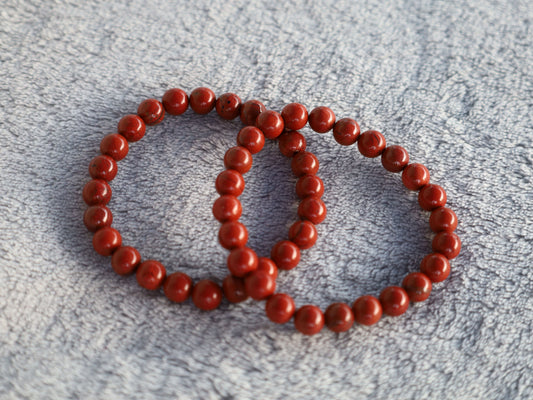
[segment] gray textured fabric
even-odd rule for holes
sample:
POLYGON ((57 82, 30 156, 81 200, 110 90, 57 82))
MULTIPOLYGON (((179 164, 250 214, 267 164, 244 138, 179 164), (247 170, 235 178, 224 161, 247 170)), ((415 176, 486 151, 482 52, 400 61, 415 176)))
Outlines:
MULTIPOLYGON (((533 9, 529 1, 374 1, 218 2, 121 1, 6 1, 0 11, 0 186, 0 398, 5 399, 136 399, 174 398, 183 399, 412 399, 533 399, 532 289, 533 211, 532 30, 533 9), (356 117, 362 128, 382 130, 389 143, 405 145, 413 160, 428 165, 433 181, 447 189, 449 204, 459 216, 463 249, 447 282, 436 284, 428 302, 412 306, 401 318, 384 317, 375 327, 356 326, 344 335, 325 331, 305 338, 290 325, 276 326, 265 317, 262 303, 224 304, 213 313, 200 312, 189 303, 178 305, 138 287, 134 277, 122 278, 114 274, 107 258, 96 255, 82 221, 81 189, 88 180, 87 166, 103 135, 114 131, 120 116, 134 112, 142 99, 161 96, 169 87, 193 88, 206 85, 219 94, 232 90, 245 99, 257 98, 274 110, 296 100, 310 108, 328 104, 339 117, 356 117)), ((364 159, 354 147, 340 148, 330 134, 320 135, 304 129, 310 150, 319 156, 328 212, 315 248, 304 252, 299 268, 279 274, 278 289, 292 294, 298 305, 312 303, 324 307, 336 300, 350 303, 362 294, 378 294, 386 285, 399 284, 430 250, 429 214, 419 210, 415 194, 404 189, 398 177, 383 170, 378 159, 364 159)), ((218 224, 211 215, 215 176, 222 170, 224 150, 234 144, 240 121, 223 122, 214 114, 199 116, 189 112, 150 128, 142 141, 132 145, 112 184, 114 224, 123 234, 124 243, 137 246, 145 258, 160 259, 170 271, 182 270, 196 279, 210 277, 220 281, 226 275, 225 253, 216 242, 218 224)), ((295 219, 297 201, 289 163, 270 141, 255 159, 242 200, 251 246, 264 256, 295 219)))

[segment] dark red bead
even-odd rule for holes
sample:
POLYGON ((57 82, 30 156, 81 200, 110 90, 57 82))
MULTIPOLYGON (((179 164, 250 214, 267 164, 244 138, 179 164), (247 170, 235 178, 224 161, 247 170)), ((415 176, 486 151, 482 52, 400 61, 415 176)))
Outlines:
POLYGON ((107 182, 103 180, 98 179, 94 179, 86 183, 84 187, 82 192, 82 196, 86 204, 90 206, 97 205, 106 205, 110 201, 112 194, 111 188, 107 182))
POLYGON ((386 147, 381 156, 381 161, 384 168, 389 171, 396 173, 402 171, 407 165, 409 161, 409 156, 407 151, 403 147, 396 145, 393 145, 386 147))
POLYGON ((155 260, 148 260, 141 263, 138 267, 136 273, 136 278, 139 285, 144 288, 150 290, 156 290, 160 288, 164 281, 166 276, 166 270, 164 266, 159 262, 155 260))
POLYGON ((189 103, 191 108, 195 113, 200 114, 208 114, 215 106, 215 102, 216 98, 214 92, 210 89, 204 87, 200 87, 193 90, 189 97, 189 103))
POLYGON ((288 130, 298 130, 303 128, 307 122, 308 117, 308 113, 306 107, 299 103, 290 103, 283 108, 281 115, 284 121, 285 128, 288 130))
POLYGON ((222 225, 219 231, 219 235, 218 236, 220 244, 226 249, 232 250, 233 249, 245 246, 248 239, 248 233, 246 227, 241 223, 237 221, 230 221, 232 222, 227 222, 222 225))
POLYGON ((110 256, 114 251, 120 247, 122 243, 122 239, 120 233, 115 229, 111 227, 105 227, 96 231, 93 237, 93 246, 96 252, 101 255, 106 256, 110 256))
POLYGON ((115 177, 117 173, 117 165, 114 159, 108 156, 104 155, 99 155, 91 160, 89 167, 89 173, 93 179, 101 179, 107 181, 112 181, 115 177))
POLYGON ((420 265, 420 270, 434 283, 443 282, 449 275, 451 270, 449 260, 443 255, 439 253, 431 253, 424 257, 420 265))
POLYGON ((358 148, 360 153, 365 157, 374 158, 380 155, 384 150, 386 146, 386 141, 384 136, 380 132, 373 130, 369 130, 361 134, 358 140, 358 148))
POLYGON ((271 251, 271 258, 279 269, 289 270, 297 266, 300 260, 300 250, 297 245, 290 241, 285 240, 276 243, 273 247, 271 251))
POLYGON ((272 295, 275 291, 276 286, 276 282, 274 278, 273 278, 265 272, 256 270, 247 275, 244 280, 246 293, 255 300, 262 300, 267 298, 272 295))
POLYGON ((457 228, 458 222, 457 217, 453 210, 449 208, 443 207, 439 207, 432 211, 429 220, 429 224, 432 231, 436 233, 443 231, 452 232, 457 228))
POLYGON ((237 144, 246 148, 250 151, 251 154, 255 154, 259 152, 263 149, 265 143, 265 139, 263 134, 259 128, 252 126, 246 126, 239 131, 237 138, 237 144))
POLYGON ((455 233, 451 232, 439 232, 434 238, 432 242, 432 248, 434 252, 440 253, 444 255, 447 259, 452 259, 458 256, 460 252, 461 248, 461 242, 459 237, 455 233))
POLYGON ((429 183, 430 178, 430 174, 428 170, 424 165, 417 163, 412 163, 405 167, 402 173, 402 181, 405 187, 411 190, 418 190, 424 186, 429 183))
POLYGON ((296 191, 297 195, 301 198, 310 197, 308 196, 321 198, 324 192, 324 185, 322 181, 318 176, 314 175, 304 175, 297 180, 296 187, 296 191))
POLYGON ((123 117, 118 123, 117 132, 126 138, 128 142, 136 142, 143 138, 145 134, 146 127, 144 122, 138 115, 130 114, 123 117))
POLYGON ((83 220, 85 225, 89 231, 94 232, 102 228, 106 227, 111 226, 113 219, 112 213, 106 206, 92 206, 87 209, 84 214, 83 220))
POLYGON ((235 221, 239 219, 242 213, 242 207, 240 202, 237 197, 229 195, 223 195, 217 199, 214 203, 213 208, 213 214, 216 219, 221 222, 235 221))
POLYGON ((243 124, 247 126, 254 125, 257 119, 258 115, 265 111, 266 107, 260 101, 256 100, 249 100, 242 104, 240 112, 240 118, 243 124))
POLYGON ((235 277, 229 274, 223 281, 222 288, 225 296, 229 302, 234 303, 238 303, 244 301, 249 297, 247 293, 245 288, 244 279, 235 277))
POLYGON ((314 131, 319 133, 323 133, 327 132, 333 128, 335 124, 335 114, 330 108, 321 106, 314 109, 309 113, 308 120, 310 126, 314 131))
POLYGON ((281 153, 285 156, 289 157, 293 157, 297 153, 305 151, 306 147, 306 141, 303 135, 296 131, 287 131, 280 135, 278 144, 281 153))
POLYGON ((158 124, 164 120, 165 110, 162 103, 155 99, 147 99, 142 101, 137 109, 137 113, 145 123, 147 125, 154 125, 158 124))
POLYGON ((423 186, 418 195, 418 200, 419 204, 422 208, 427 211, 431 211, 439 207, 443 207, 446 203, 447 197, 445 190, 441 186, 434 184, 430 184, 423 186))
POLYGON ((251 169, 253 161, 252 155, 249 150, 242 146, 236 146, 227 150, 224 157, 224 164, 227 169, 235 170, 242 174, 246 173, 251 169))
POLYGON ((403 288, 396 286, 389 286, 382 291, 379 297, 380 302, 384 313, 390 316, 398 316, 406 312, 408 308, 409 304, 409 298, 407 292, 403 288))
POLYGON ((271 259, 264 257, 260 257, 258 260, 258 265, 257 270, 259 270, 263 271, 275 279, 277 278, 278 274, 278 269, 276 265, 271 259))
POLYGON ((163 287, 164 292, 166 297, 170 300, 174 302, 180 303, 188 299, 191 294, 193 286, 192 280, 187 274, 179 272, 175 272, 167 276, 164 282, 163 287))
POLYGON ((420 302, 426 300, 429 296, 431 292, 432 288, 431 280, 424 274, 419 272, 413 272, 406 276, 402 282, 402 286, 408 294, 410 301, 415 302, 420 302))
POLYGON ((127 141, 123 135, 117 134, 110 134, 105 136, 102 140, 100 144, 100 150, 103 155, 106 155, 112 158, 116 161, 119 161, 125 158, 129 150, 129 146, 127 141))
POLYGON ((289 295, 282 293, 276 293, 271 296, 266 302, 265 307, 266 314, 269 319, 274 323, 283 324, 289 321, 292 317, 295 312, 295 304, 293 299, 289 295))
POLYGON ((288 234, 289 240, 296 244, 300 249, 308 249, 312 247, 316 242, 318 236, 316 228, 314 224, 306 220, 296 221, 290 228, 288 234))
POLYGON ((294 174, 298 177, 305 175, 315 175, 319 168, 319 162, 316 156, 312 153, 304 151, 296 154, 292 159, 291 164, 291 168, 294 174))
POLYGON ((332 303, 326 310, 324 314, 325 316, 325 323, 328 328, 332 331, 337 333, 344 332, 350 329, 354 322, 354 317, 353 313, 351 309, 347 304, 343 303, 332 303))
POLYGON ((113 252, 111 263, 113 269, 117 274, 122 275, 127 275, 133 272, 138 266, 141 262, 141 256, 139 252, 136 248, 129 246, 122 246, 113 252))
POLYGON ((266 138, 270 139, 274 139, 278 137, 283 131, 284 127, 284 123, 283 119, 280 114, 276 112, 271 110, 267 110, 258 115, 256 122, 256 126, 261 130, 266 138))
POLYGON ((231 251, 227 259, 227 266, 230 272, 234 276, 239 277, 243 277, 249 273, 256 270, 258 266, 258 258, 255 252, 251 249, 247 247, 240 247, 242 248, 237 248, 231 251))
POLYGON ((226 120, 231 120, 236 118, 240 113, 241 101, 240 97, 233 93, 225 93, 219 97, 216 101, 216 111, 220 117, 226 120))
POLYGON ((243 177, 238 171, 232 170, 225 170, 217 176, 215 184, 217 192, 222 195, 231 195, 237 197, 241 195, 243 191, 245 186, 245 182, 243 177))
POLYGON ((167 113, 171 115, 181 115, 187 110, 189 102, 186 92, 181 89, 177 88, 173 88, 165 92, 162 99, 162 103, 167 113))
POLYGON ((319 198, 315 197, 307 197, 302 200, 298 208, 298 215, 303 219, 309 220, 311 222, 316 225, 320 224, 325 219, 327 214, 327 210, 325 205, 323 201, 319 198))
POLYGON ((333 135, 335 140, 340 144, 346 146, 353 145, 357 140, 360 134, 360 128, 358 124, 355 120, 348 118, 342 118, 335 123, 333 130, 333 135))
POLYGON ((376 323, 380 320, 383 311, 381 304, 378 299, 373 296, 367 295, 360 297, 353 303, 352 308, 354 315, 355 320, 360 324, 368 326, 372 325, 376 323))
POLYGON ((202 310, 207 311, 215 309, 219 306, 222 300, 223 294, 222 289, 214 282, 210 280, 205 279, 198 282, 194 287, 192 293, 192 299, 195 306, 202 310))
POLYGON ((294 317, 294 324, 296 329, 302 333, 306 335, 313 335, 319 332, 323 328, 324 324, 324 315, 321 310, 317 307, 312 305, 304 305, 295 312, 294 317))

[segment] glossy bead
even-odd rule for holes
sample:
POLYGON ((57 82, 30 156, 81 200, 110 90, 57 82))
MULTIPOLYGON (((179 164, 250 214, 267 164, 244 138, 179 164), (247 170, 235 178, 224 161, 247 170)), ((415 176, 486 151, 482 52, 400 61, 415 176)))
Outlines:
POLYGON ((200 87, 193 90, 189 97, 189 103, 191 108, 195 113, 204 115, 209 113, 215 106, 215 100, 216 98, 214 92, 210 89, 204 87, 200 87))
POLYGON ((326 310, 324 314, 325 318, 325 323, 328 328, 332 331, 337 333, 344 332, 350 329, 354 322, 354 317, 353 313, 351 309, 347 304, 343 303, 332 303, 326 310))
POLYGON ((395 173, 402 171, 407 165, 409 161, 409 156, 407 150, 401 146, 397 145, 393 145, 386 147, 381 156, 381 161, 384 168, 388 171, 395 173))
POLYGON ((271 258, 279 269, 288 270, 292 269, 297 266, 300 260, 300 250, 297 245, 290 241, 285 240, 276 243, 273 247, 271 251, 271 258))
POLYGON ((295 312, 294 317, 294 324, 296 329, 302 333, 306 335, 313 335, 319 332, 323 328, 324 324, 324 315, 321 310, 317 307, 312 305, 304 305, 295 312))
POLYGON ((192 299, 195 306, 202 310, 207 311, 215 309, 219 306, 222 300, 223 294, 222 289, 214 282, 210 280, 205 279, 200 281, 194 285, 192 292, 192 299))
POLYGON ((138 115, 130 114, 123 117, 118 123, 117 132, 126 138, 128 142, 136 142, 143 138, 145 134, 146 127, 144 121, 138 115))
POLYGON ((424 186, 429 183, 430 177, 429 171, 424 165, 417 163, 412 163, 405 167, 402 173, 402 181, 405 187, 410 190, 418 190, 424 186))
POLYGON ((278 144, 280 151, 284 156, 289 157, 293 157, 297 153, 305 151, 306 147, 306 141, 303 135, 296 131, 287 131, 280 135, 278 144))
POLYGON ((263 133, 266 138, 270 139, 274 139, 278 137, 283 131, 284 127, 284 123, 283 119, 280 114, 276 112, 271 110, 267 110, 259 114, 257 118, 255 123, 256 127, 260 129, 263 133))
POLYGON ((439 207, 443 207, 446 203, 447 197, 445 190, 441 186, 434 184, 425 185, 419 192, 418 197, 419 204, 425 211, 431 211, 439 207))
POLYGON ((316 132, 320 133, 324 133, 330 130, 334 127, 335 121, 335 114, 330 108, 321 106, 314 109, 309 113, 308 120, 310 127, 316 132))
POLYGON ((90 181, 86 183, 83 189, 82 194, 83 199, 87 205, 91 206, 96 205, 106 205, 110 201, 112 194, 111 188, 107 182, 99 179, 95 179, 90 181))
POLYGON ((374 158, 380 155, 384 150, 386 146, 386 141, 384 136, 380 132, 373 130, 369 130, 361 134, 358 140, 358 148, 360 153, 365 157, 374 158))
POLYGON ((402 286, 408 294, 410 301, 415 302, 420 302, 426 300, 429 296, 431 292, 432 288, 431 280, 424 274, 419 272, 413 272, 406 276, 402 282, 402 286))
POLYGON ((281 115, 284 121, 285 129, 290 130, 298 130, 303 128, 307 122, 308 118, 308 113, 306 107, 299 103, 290 103, 283 108, 281 115))
POLYGON ((245 147, 241 146, 236 146, 227 150, 224 157, 224 164, 227 169, 235 170, 242 174, 246 173, 251 169, 253 161, 252 154, 245 147))
POLYGON ((136 273, 136 278, 139 285, 144 288, 150 290, 156 290, 160 288, 164 281, 166 276, 166 270, 164 266, 159 262, 155 260, 148 260, 141 263, 138 267, 136 273))
POLYGON ((368 326, 372 325, 376 323, 380 320, 383 311, 381 304, 378 299, 373 296, 366 295, 360 297, 354 302, 352 306, 352 310, 354 314, 354 318, 357 323, 368 326))
POLYGON ((216 200, 213 205, 213 214, 215 218, 220 222, 236 221, 241 217, 242 211, 242 206, 240 202, 237 197, 229 195, 223 195, 216 200))
POLYGON ((191 294, 193 286, 193 281, 187 274, 179 272, 175 272, 167 276, 164 282, 163 287, 164 293, 166 297, 170 300, 174 302, 180 303, 188 299, 191 294))
POLYGON ((120 247, 122 243, 122 239, 120 233, 115 229, 111 227, 105 227, 96 231, 93 237, 93 247, 97 253, 103 256, 110 256, 114 251, 120 247))
POLYGON ((340 144, 346 146, 353 145, 357 140, 360 134, 360 128, 357 122, 350 118, 343 118, 335 123, 333 130, 333 135, 335 140, 340 144))
POLYGON ((320 224, 325 219, 327 214, 327 210, 325 205, 323 201, 319 198, 313 197, 307 197, 302 200, 298 208, 298 215, 303 219, 309 220, 311 222, 316 225, 320 224))
POLYGON ((113 270, 119 275, 127 275, 133 272, 138 266, 141 262, 141 256, 139 252, 136 248, 129 246, 123 246, 114 251, 112 256, 111 263, 113 270))
POLYGON ((439 253, 443 254, 446 258, 451 259, 457 257, 460 252, 461 248, 461 242, 459 237, 455 233, 451 232, 439 232, 434 238, 432 242, 432 247, 433 251, 439 253))
POLYGON ((240 97, 233 93, 225 93, 219 97, 216 101, 216 111, 220 117, 226 120, 231 120, 236 118, 240 113, 241 101, 240 97))
POLYGON ((94 232, 102 228, 110 226, 112 223, 113 217, 111 212, 106 206, 92 206, 87 209, 84 214, 83 220, 86 227, 89 231, 94 232))
POLYGON ((264 257, 260 257, 258 260, 258 265, 257 270, 259 270, 263 271, 269 275, 274 279, 276 279, 278 275, 278 269, 276 265, 271 259, 264 257))
POLYGON ((258 266, 258 258, 255 252, 251 249, 247 247, 240 247, 242 248, 237 248, 231 251, 227 259, 227 266, 231 274, 236 277, 243 277, 249 273, 256 270, 258 266))
POLYGON ((288 234, 289 240, 295 244, 301 249, 308 249, 312 247, 316 242, 318 236, 316 228, 314 224, 307 220, 300 221, 296 221, 290 228, 288 234))
POLYGON ((243 191, 245 186, 245 182, 243 177, 238 171, 232 170, 225 170, 217 176, 215 184, 217 192, 222 195, 231 195, 237 197, 241 195, 243 191))
POLYGON ((166 91, 162 98, 162 103, 167 113, 171 115, 181 115, 187 110, 189 102, 186 92, 181 89, 177 88, 173 88, 166 91))
POLYGON ((246 126, 239 131, 237 138, 237 144, 246 148, 250 151, 251 154, 255 154, 259 152, 263 149, 265 143, 265 139, 263 134, 259 128, 252 126, 246 126))
POLYGON ((91 160, 89 167, 89 173, 93 179, 101 179, 107 181, 112 181, 115 177, 117 173, 117 165, 114 159, 108 156, 104 155, 99 155, 91 160))
POLYGON ((138 107, 137 113, 145 123, 145 124, 150 126, 158 124, 164 120, 165 110, 162 103, 155 99, 147 99, 142 101, 138 107))
POLYGON ((246 291, 243 279, 228 275, 223 281, 222 288, 225 296, 229 302, 234 303, 238 303, 244 301, 249 297, 246 291))
POLYGON ((443 282, 449 275, 451 270, 449 260, 443 255, 439 253, 432 253, 425 256, 422 261, 420 265, 420 270, 434 283, 443 282))
POLYGON ((102 140, 100 144, 100 150, 103 155, 106 155, 112 158, 116 161, 119 161, 125 158, 129 150, 129 146, 127 141, 123 135, 117 134, 110 134, 105 136, 102 140))
POLYGON ((429 220, 429 224, 432 231, 436 233, 444 231, 453 232, 457 228, 458 222, 457 217, 454 211, 449 208, 443 207, 439 207, 432 211, 429 220))
POLYGON ((246 293, 255 300, 262 300, 267 298, 272 295, 275 291, 276 285, 276 281, 269 275, 263 271, 254 271, 248 274, 244 280, 246 293))
POLYGON ((312 153, 304 151, 296 154, 292 159, 291 164, 291 168, 294 174, 298 177, 305 175, 315 175, 319 168, 319 162, 316 156, 312 153))
POLYGON ((266 110, 264 104, 257 100, 249 100, 242 104, 240 111, 240 118, 243 124, 247 126, 255 125, 258 115, 266 110))
POLYGON ((321 198, 324 192, 324 185, 322 180, 318 176, 314 175, 304 175, 297 180, 296 187, 296 194, 301 198, 309 197, 314 197, 321 198))
POLYGON ((409 298, 407 292, 403 288, 396 286, 389 286, 382 291, 379 297, 380 302, 384 313, 390 316, 398 316, 406 312, 408 308, 409 304, 409 298))
POLYGON ((219 231, 219 235, 218 236, 220 244, 226 249, 232 250, 236 248, 243 247, 246 243, 248 239, 248 233, 246 227, 241 223, 237 221, 230 221, 232 222, 227 222, 222 225, 219 231))
POLYGON ((266 302, 265 307, 266 314, 269 319, 274 323, 283 324, 289 321, 292 317, 295 312, 295 304, 293 299, 289 295, 282 293, 276 293, 271 296, 266 302))

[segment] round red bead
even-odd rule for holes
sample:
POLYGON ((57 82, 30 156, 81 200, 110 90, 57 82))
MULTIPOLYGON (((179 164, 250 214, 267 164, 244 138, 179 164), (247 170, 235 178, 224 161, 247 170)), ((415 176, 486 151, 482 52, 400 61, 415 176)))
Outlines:
POLYGON ((256 125, 263 133, 266 138, 270 139, 274 139, 278 137, 283 131, 284 125, 283 119, 280 114, 276 112, 271 110, 267 110, 259 114, 256 121, 256 125))
POLYGON ((167 113, 171 115, 181 115, 187 110, 189 102, 186 92, 181 89, 177 88, 173 88, 165 92, 162 98, 162 103, 167 113))
POLYGON ((418 197, 419 204, 425 211, 431 211, 437 208, 445 205, 447 200, 447 196, 445 190, 441 186, 434 184, 425 185, 419 192, 418 197))
POLYGON ((246 291, 243 279, 228 275, 223 281, 222 287, 225 296, 229 302, 234 303, 238 303, 244 301, 249 297, 246 291))
POLYGON ((386 141, 384 136, 380 132, 373 130, 369 130, 361 134, 358 141, 358 147, 359 151, 362 155, 366 157, 373 158, 379 156, 384 150, 386 145, 386 141))
POLYGON ((335 123, 333 130, 333 134, 334 138, 338 143, 342 145, 347 146, 354 144, 357 140, 360 134, 360 128, 358 124, 355 120, 348 118, 343 118, 335 123))
POLYGON ((96 231, 93 237, 93 246, 96 252, 101 255, 106 256, 110 256, 114 251, 120 247, 122 243, 122 239, 120 233, 115 229, 111 227, 105 227, 96 231))
POLYGON ((351 309, 347 304, 343 303, 333 303, 326 309, 325 314, 325 323, 328 328, 332 331, 337 333, 346 331, 350 329, 354 322, 354 317, 353 313, 351 309))
POLYGON ((309 220, 311 222, 316 225, 324 221, 326 217, 327 211, 326 207, 324 203, 320 198, 314 197, 307 197, 302 200, 298 208, 298 215, 303 219, 309 220))
POLYGON ((179 303, 187 300, 190 295, 192 291, 193 285, 192 279, 186 274, 180 272, 176 272, 167 276, 164 282, 163 287, 164 292, 166 297, 171 301, 179 303))
POLYGON ((242 213, 242 207, 240 202, 237 197, 229 195, 223 195, 217 199, 214 203, 213 208, 213 214, 216 219, 221 222, 235 221, 239 219, 242 213))
POLYGON ((95 179, 86 183, 84 187, 82 192, 82 196, 86 204, 90 206, 97 205, 106 205, 110 201, 112 194, 111 188, 107 182, 103 180, 99 179, 95 179))
POLYGON ((426 300, 429 296, 431 292, 432 288, 431 280, 424 274, 419 272, 413 272, 406 276, 402 282, 402 286, 408 294, 410 301, 416 302, 420 302, 426 300))
POLYGON ((194 285, 192 292, 192 299, 195 306, 202 310, 207 311, 215 309, 219 306, 222 300, 223 293, 221 288, 214 282, 210 280, 205 279, 200 281, 194 285))
POLYGON ((224 163, 226 168, 238 171, 239 173, 243 174, 247 172, 251 169, 253 161, 252 155, 249 150, 242 146, 236 146, 227 150, 224 157, 224 163))
POLYGON ((406 166, 402 173, 402 181, 406 188, 410 190, 418 190, 424 186, 429 183, 430 177, 429 170, 423 165, 418 163, 414 163, 406 166))
POLYGON ((460 252, 461 248, 461 242, 459 238, 455 233, 451 232, 439 232, 434 238, 432 242, 432 247, 433 251, 439 253, 443 254, 446 258, 451 259, 457 257, 460 252))
POLYGON ((293 157, 297 153, 305 151, 306 147, 306 141, 303 135, 296 131, 287 131, 279 136, 279 141, 278 143, 280 151, 283 155, 289 157, 293 157))
POLYGON ((266 314, 269 319, 274 323, 283 324, 289 321, 292 317, 295 312, 295 304, 293 299, 289 295, 282 293, 276 293, 271 296, 266 302, 265 307, 266 314))
POLYGON ((260 101, 256 100, 249 100, 242 104, 240 112, 240 118, 244 125, 255 125, 258 115, 265 111, 266 107, 260 101))
POLYGON ((113 218, 111 211, 107 207, 98 205, 96 206, 92 206, 87 209, 84 214, 83 220, 85 225, 89 231, 94 232, 102 228, 110 226, 112 224, 113 218))
POLYGON ((283 108, 281 115, 284 121, 285 128, 289 130, 298 130, 303 128, 307 122, 308 117, 308 113, 306 107, 299 103, 290 103, 283 108))
POLYGON ((307 249, 312 247, 316 242, 318 236, 316 228, 314 224, 306 220, 296 221, 290 228, 288 234, 289 239, 294 243, 301 249, 307 249))
POLYGON ((158 124, 164 120, 165 110, 162 103, 155 99, 146 99, 140 103, 138 108, 137 113, 145 123, 147 125, 154 125, 158 124))
POLYGON ((251 249, 247 247, 240 247, 242 248, 237 248, 231 251, 227 259, 227 266, 230 272, 234 276, 239 277, 243 277, 249 273, 256 270, 258 266, 258 258, 255 252, 251 249))
POLYGON ((443 231, 452 232, 457 228, 458 222, 457 217, 454 211, 449 208, 443 207, 439 207, 432 211, 429 219, 430 229, 436 233, 443 231))
POLYGON ((99 155, 91 160, 89 167, 89 173, 93 179, 101 179, 107 181, 112 181, 115 177, 117 173, 117 165, 114 159, 106 155, 99 155))
POLYGON ((330 130, 334 127, 335 121, 335 114, 331 109, 327 107, 322 106, 314 109, 309 113, 308 120, 310 127, 316 132, 320 133, 324 133, 330 130))
POLYGON ((112 158, 116 161, 119 161, 125 158, 128 152, 129 148, 128 142, 122 135, 118 134, 110 134, 105 136, 102 140, 100 144, 100 149, 102 154, 106 155, 112 158))
POLYGON ((227 222, 222 225, 219 231, 219 235, 218 236, 220 244, 225 248, 231 250, 236 248, 243 247, 246 243, 248 239, 248 233, 246 227, 241 223, 237 221, 230 221, 232 222, 227 222))
POLYGON ((114 252, 112 256, 111 263, 113 270, 119 275, 127 275, 133 272, 137 268, 141 261, 141 256, 139 252, 136 248, 128 246, 124 246, 119 248, 114 252))
POLYGON ((324 315, 321 310, 317 307, 312 305, 304 305, 295 312, 294 317, 294 324, 296 329, 302 333, 306 335, 313 335, 319 332, 323 328, 324 324, 324 315))
POLYGON ((126 138, 130 142, 136 142, 143 138, 145 134, 146 127, 144 122, 138 115, 130 114, 123 117, 118 123, 117 132, 126 138))
POLYGON ((219 97, 216 101, 216 111, 220 117, 226 120, 231 120, 237 117, 240 113, 241 101, 240 97, 233 93, 225 93, 219 97))
POLYGON ((297 180, 296 187, 296 191, 297 195, 301 198, 310 197, 308 196, 321 198, 324 192, 324 185, 322 181, 318 176, 314 175, 304 175, 297 180))
POLYGON ((449 275, 451 270, 449 260, 443 255, 439 253, 431 253, 424 257, 420 265, 420 270, 434 283, 443 282, 449 275))
POLYGON ((278 274, 278 269, 276 265, 271 259, 264 257, 260 257, 258 260, 258 265, 257 270, 259 270, 263 271, 275 279, 277 278, 278 274))
POLYGON ((191 108, 195 113, 200 114, 208 114, 215 106, 215 100, 216 98, 214 92, 210 89, 204 87, 200 87, 193 90, 189 97, 189 103, 191 108))
POLYGON ((237 138, 237 144, 244 147, 248 149, 251 154, 255 154, 259 152, 263 149, 265 143, 265 139, 263 133, 257 128, 253 126, 246 126, 239 131, 237 138))
POLYGON ((381 161, 384 168, 389 171, 396 173, 402 171, 407 165, 409 161, 409 156, 407 150, 400 146, 396 145, 393 145, 386 147, 381 156, 381 161))
POLYGON ((384 289, 381 293, 379 297, 380 302, 384 313, 390 316, 398 316, 406 312, 408 308, 409 304, 409 298, 407 292, 403 288, 396 286, 391 286, 384 289))
POLYGON ((355 320, 360 324, 369 326, 374 324, 378 322, 382 315, 383 310, 381 304, 378 299, 373 296, 367 295, 359 297, 353 304, 352 309, 354 316, 355 320))
POLYGON ((319 168, 319 162, 316 156, 312 153, 304 151, 296 154, 292 159, 291 164, 291 168, 294 174, 298 177, 305 175, 315 175, 319 168))
POLYGON ((247 275, 245 279, 245 289, 247 294, 251 297, 256 300, 262 300, 267 298, 275 292, 276 282, 274 278, 263 271, 258 271, 256 270, 247 275))
POLYGON ((241 195, 243 191, 245 186, 245 182, 243 177, 238 171, 232 170, 225 170, 217 176, 215 184, 217 192, 222 195, 231 195, 237 197, 241 195))
POLYGON ((137 269, 136 274, 136 278, 139 285, 144 288, 150 290, 156 290, 160 288, 165 278, 166 274, 166 270, 164 266, 159 262, 155 260, 148 260, 141 263, 137 269))
POLYGON ((300 250, 298 246, 294 243, 290 241, 285 240, 276 243, 273 247, 271 251, 271 258, 274 262, 278 268, 285 270, 289 270, 297 266, 300 260, 300 250))

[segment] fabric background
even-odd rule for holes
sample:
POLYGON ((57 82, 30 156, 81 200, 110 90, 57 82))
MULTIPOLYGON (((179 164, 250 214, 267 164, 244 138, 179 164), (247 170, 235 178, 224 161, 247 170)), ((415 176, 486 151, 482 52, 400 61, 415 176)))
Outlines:
MULTIPOLYGON (((0 399, 156 399, 166 398, 189 399, 533 399, 533 269, 532 30, 533 8, 528 1, 296 1, 173 2, 169 1, 6 1, 0 11, 0 283, 0 399), (103 135, 113 132, 121 116, 134 112, 143 98, 159 97, 172 86, 190 90, 206 85, 219 94, 236 91, 244 100, 258 98, 275 111, 296 100, 309 108, 328 104, 339 117, 355 117, 363 129, 380 129, 391 144, 404 144, 413 160, 429 166, 433 181, 447 189, 449 206, 458 212, 463 249, 448 280, 436 285, 428 301, 413 306, 400 318, 385 317, 374 327, 357 326, 342 335, 325 331, 306 338, 289 325, 277 327, 265 317, 262 303, 224 304, 216 312, 200 312, 189 303, 178 305, 138 287, 134 277, 122 278, 113 273, 108 259, 95 254, 81 218, 85 208, 80 191, 89 178, 87 169, 103 135)), ((354 147, 342 148, 331 137, 304 130, 310 148, 320 159, 329 217, 319 227, 319 240, 314 248, 304 252, 299 268, 279 275, 278 289, 292 294, 299 305, 310 303, 325 307, 333 301, 351 302, 364 293, 377 295, 384 286, 399 284, 430 250, 431 232, 413 193, 404 189, 398 176, 383 170, 378 159, 364 159, 354 147)), ((223 154, 234 142, 241 121, 224 122, 214 113, 204 117, 188 112, 149 129, 143 141, 132 145, 112 184, 114 224, 122 233, 125 244, 135 245, 144 257, 161 260, 170 271, 182 270, 196 279, 211 277, 219 281, 226 275, 225 252, 216 241, 218 225, 210 213, 215 198, 214 179, 223 167, 223 154)), ((270 141, 246 177, 242 219, 250 231, 249 245, 265 257, 295 219, 297 201, 289 163, 270 141)))

